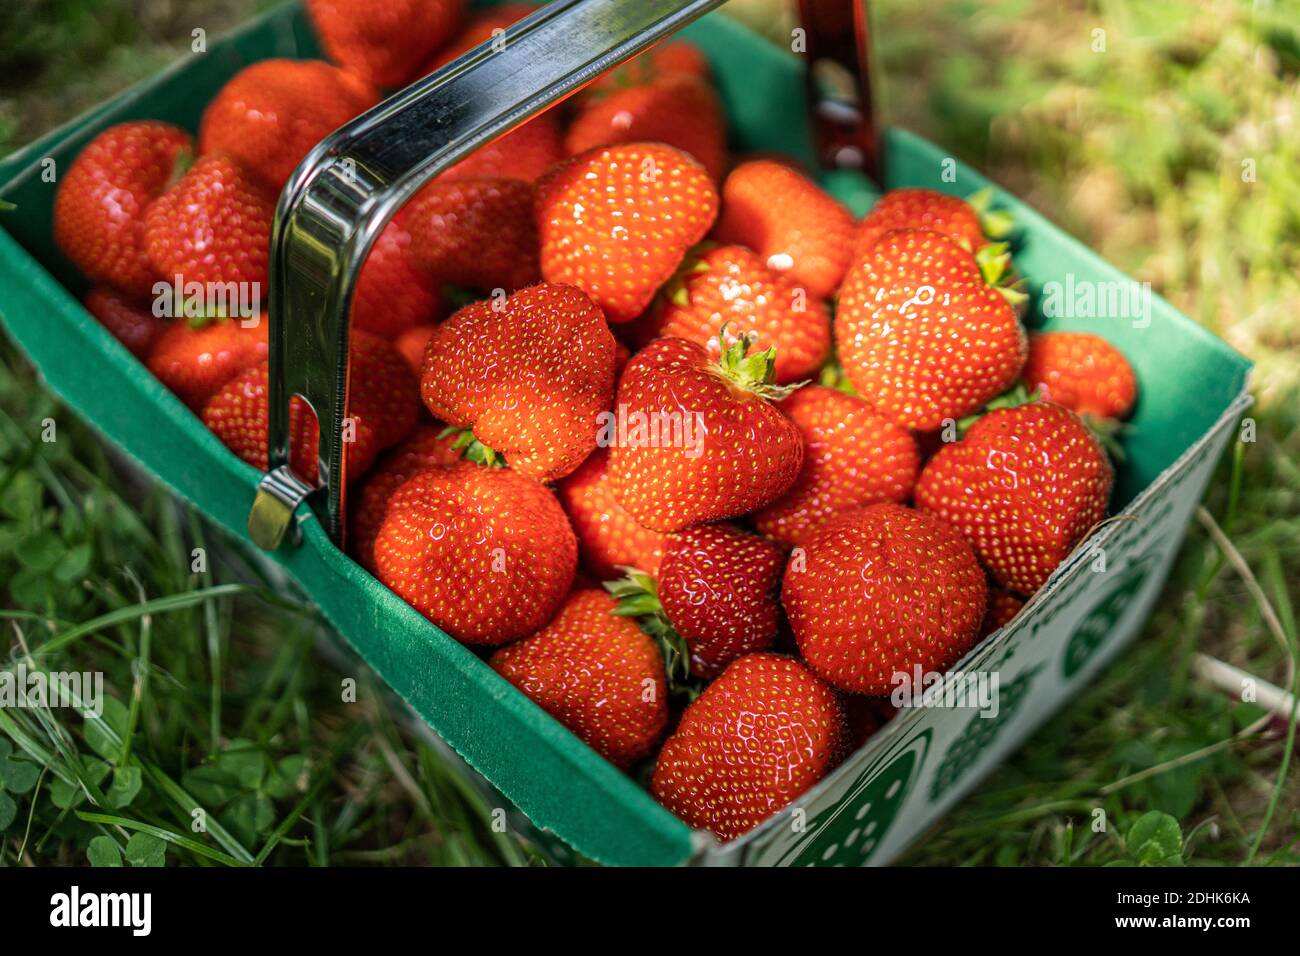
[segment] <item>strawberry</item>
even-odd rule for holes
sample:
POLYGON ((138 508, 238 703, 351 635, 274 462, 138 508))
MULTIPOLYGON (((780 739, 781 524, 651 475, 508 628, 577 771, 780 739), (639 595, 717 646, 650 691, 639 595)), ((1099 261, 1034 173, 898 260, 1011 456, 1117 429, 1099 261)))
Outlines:
POLYGON ((804 287, 811 299, 826 299, 837 289, 849 263, 852 244, 853 219, 848 210, 811 180, 782 161, 759 159, 740 164, 727 176, 722 189, 722 212, 713 236, 721 243, 744 245, 754 250, 774 272, 787 273, 794 282, 804 287))
POLYGON ((404 441, 388 452, 368 476, 357 500, 348 529, 349 543, 353 553, 364 567, 373 571, 373 543, 383 522, 391 496, 400 486, 415 475, 435 467, 452 465, 460 461, 459 452, 452 448, 454 436, 446 433, 445 427, 440 424, 422 424, 416 426, 404 441))
POLYGON ((614 599, 599 590, 577 590, 571 593, 549 624, 531 636, 493 652, 489 665, 619 769, 626 769, 650 754, 668 722, 663 660, 656 642, 628 619, 616 616, 614 599))
POLYGON ((708 82, 695 76, 681 73, 669 73, 641 84, 589 95, 586 103, 574 118, 565 138, 565 148, 570 155, 578 155, 598 147, 630 142, 660 142, 677 148, 697 159, 715 181, 721 179, 726 163, 726 126, 721 104, 708 82))
POLYGON ((445 282, 488 291, 498 288, 513 291, 539 281, 537 232, 533 217, 534 190, 529 182, 506 179, 439 180, 425 185, 406 208, 406 221, 410 228, 414 253, 421 266, 445 282))
POLYGON ((225 155, 203 156, 171 187, 150 205, 145 215, 144 234, 148 257, 156 273, 169 281, 180 275, 180 282, 207 284, 241 282, 265 288, 268 276, 270 235, 276 197, 260 182, 225 155))
POLYGON ((412 327, 430 324, 443 316, 443 301, 439 281, 416 260, 411 233, 407 227, 409 212, 403 208, 385 227, 376 239, 360 271, 354 289, 352 307, 352 327, 393 339, 412 327))
POLYGON ((518 473, 545 483, 573 472, 596 446, 596 416, 610 408, 613 395, 614 341, 599 309, 577 288, 544 283, 521 290, 503 301, 477 301, 462 308, 437 328, 427 343, 420 388, 425 403, 436 418, 460 429, 472 429, 475 446, 471 453, 490 462, 499 454, 518 473))
POLYGON ((977 252, 989 243, 979 210, 962 199, 927 189, 905 188, 886 192, 857 227, 853 250, 854 261, 866 258, 884 233, 899 229, 918 229, 936 232, 946 236, 972 252, 977 252))
POLYGON ((574 284, 588 294, 612 323, 632 321, 649 305, 657 289, 673 275, 688 249, 703 238, 717 214, 717 193, 706 171, 697 161, 679 150, 660 144, 623 144, 592 150, 558 165, 538 183, 536 214, 540 238, 542 276, 549 282, 574 284))
POLYGON ((1137 384, 1133 371, 1123 354, 1103 338, 1086 333, 1064 332, 1042 332, 1029 335, 1028 356, 1022 375, 1029 388, 1038 390, 1040 396, 1083 416, 1118 419, 1125 417, 1131 410, 1136 398, 1137 384))
POLYGON ((753 332, 757 349, 776 346, 775 382, 785 385, 811 376, 824 362, 831 345, 830 316, 824 303, 811 297, 787 275, 772 272, 755 253, 740 245, 706 248, 688 258, 643 319, 634 324, 634 332, 646 341, 658 337, 680 337, 705 346, 717 358, 725 343, 732 344, 745 332, 753 332))
POLYGON ((993 286, 985 282, 974 256, 954 241, 938 233, 921 230, 895 230, 884 235, 867 257, 851 267, 840 290, 834 324, 838 358, 855 390, 884 416, 911 429, 931 430, 976 411, 1015 382, 1025 361, 1026 339, 1012 306, 993 286))
POLYGON ((266 360, 268 352, 268 324, 264 316, 259 316, 250 326, 238 319, 216 318, 178 319, 167 323, 147 360, 148 369, 190 408, 197 411, 222 387, 245 370, 266 360))
POLYGON ((812 672, 845 692, 887 696, 896 685, 896 674, 910 676, 917 665, 926 673, 945 671, 973 646, 985 611, 987 583, 971 548, 956 530, 934 516, 895 504, 883 503, 844 513, 824 522, 788 565, 783 582, 782 599, 800 651, 812 672))
POLYGON ((433 324, 420 324, 409 328, 399 334, 393 341, 394 346, 418 380, 422 371, 424 355, 430 338, 437 326, 433 324))
POLYGON ((737 516, 762 508, 785 493, 796 479, 803 460, 802 438, 796 425, 767 398, 781 396, 787 391, 774 385, 774 357, 772 349, 746 356, 750 341, 747 335, 725 352, 721 362, 713 362, 704 346, 678 338, 657 339, 630 360, 619 383, 617 396, 619 429, 611 438, 609 469, 615 498, 643 527, 669 533, 697 524, 737 516))
POLYGON ((366 0, 307 0, 306 9, 323 47, 330 58, 371 84, 382 87, 402 87, 419 75, 419 69, 436 50, 457 34, 466 14, 467 0, 386 0, 382 4, 366 0))
POLYGON ((559 120, 554 110, 548 110, 532 118, 474 151, 440 175, 439 180, 466 179, 512 179, 533 182, 566 157, 559 120))
POLYGON ((95 286, 86 296, 84 304, 88 312, 93 316, 125 347, 138 359, 145 361, 168 326, 167 321, 154 315, 151 309, 131 299, 109 286, 95 286))
POLYGON ((637 572, 607 587, 621 600, 620 613, 643 618, 646 630, 664 639, 669 651, 669 672, 675 677, 679 670, 704 679, 714 678, 733 661, 749 653, 769 649, 778 633, 780 614, 778 595, 784 556, 778 545, 726 523, 693 527, 667 536, 657 580, 637 572))
POLYGON ((1037 401, 992 411, 977 420, 961 441, 943 447, 923 468, 915 492, 917 506, 946 520, 966 537, 998 586, 1021 596, 1032 595, 1106 513, 1114 472, 1097 440, 1073 412, 1049 402, 1037 401))
POLYGON ((622 568, 633 567, 652 576, 657 573, 663 552, 664 536, 639 525, 614 498, 607 473, 608 449, 598 447, 574 472, 559 482, 556 491, 574 529, 583 563, 598 580, 611 580, 621 576, 622 568))
MULTIPOLYGON (((414 426, 420 410, 414 382, 400 357, 388 342, 364 332, 354 332, 350 341, 348 429, 345 433, 347 481, 359 479, 369 468, 380 451, 401 441, 414 426)), ((264 472, 268 466, 269 389, 267 363, 251 367, 220 389, 203 408, 201 417, 205 425, 239 457, 264 472)), ((304 481, 315 482, 318 476, 319 426, 316 417, 302 399, 294 398, 290 403, 291 467, 304 481)))
POLYGON ((319 60, 268 59, 252 64, 237 72, 208 104, 202 115, 199 131, 199 149, 202 154, 225 152, 261 178, 277 193, 310 150, 325 137, 379 101, 378 92, 356 76, 319 60))
POLYGON ((806 543, 822 521, 839 512, 880 502, 904 503, 909 499, 921 464, 916 443, 907 430, 876 414, 866 401, 838 390, 811 384, 800 389, 782 402, 781 409, 793 420, 803 436, 805 455, 801 472, 787 494, 755 514, 755 527, 787 548, 806 543))
POLYGON ((711 830, 722 842, 741 836, 796 799, 833 769, 843 752, 846 730, 843 712, 835 692, 795 659, 771 653, 754 653, 736 660, 685 710, 678 726, 660 750, 651 781, 652 796, 691 827, 711 830))
POLYGON ((104 130, 85 147, 62 176, 53 205, 53 239, 60 250, 91 282, 109 284, 141 300, 151 295, 155 277, 146 253, 143 224, 146 209, 183 171, 193 154, 191 137, 179 128, 160 122, 142 121, 120 124, 104 130))
POLYGON ((509 27, 538 9, 537 5, 530 3, 507 2, 473 13, 459 34, 446 46, 439 50, 436 56, 423 67, 422 73, 426 75, 458 58, 478 46, 495 38, 509 27))
POLYGON ((990 585, 988 595, 988 605, 979 633, 979 640, 1007 625, 1018 615, 1024 604, 1023 600, 995 585, 990 585))
POLYGON ((377 578, 426 617, 462 643, 497 646, 537 631, 549 622, 569 591, 577 562, 576 542, 562 510, 549 489, 508 469, 488 468, 465 462, 431 469, 415 475, 393 493, 373 547, 377 578))

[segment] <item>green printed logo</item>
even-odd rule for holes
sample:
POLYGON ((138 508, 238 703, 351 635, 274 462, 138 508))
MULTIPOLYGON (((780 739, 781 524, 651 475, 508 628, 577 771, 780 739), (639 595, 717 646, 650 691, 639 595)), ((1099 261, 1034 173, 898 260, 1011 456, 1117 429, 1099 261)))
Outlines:
POLYGON ((809 866, 861 866, 867 863, 896 819, 921 765, 930 741, 931 731, 927 729, 910 740, 894 758, 881 768, 879 764, 863 772, 843 798, 824 810, 809 822, 810 836, 798 844, 780 861, 780 865, 809 866))
POLYGON ((1091 609, 1070 637, 1061 660, 1061 672, 1066 679, 1074 677, 1097 653, 1111 635, 1119 632, 1118 622, 1137 596, 1141 585, 1150 574, 1159 543, 1119 575, 1115 583, 1091 609))
POLYGON ((930 800, 936 801, 962 778, 982 757, 1004 727, 1010 722, 1027 696, 1032 683, 1041 667, 1035 666, 1025 670, 1000 690, 998 716, 992 717, 972 716, 961 733, 947 749, 930 787, 930 800))

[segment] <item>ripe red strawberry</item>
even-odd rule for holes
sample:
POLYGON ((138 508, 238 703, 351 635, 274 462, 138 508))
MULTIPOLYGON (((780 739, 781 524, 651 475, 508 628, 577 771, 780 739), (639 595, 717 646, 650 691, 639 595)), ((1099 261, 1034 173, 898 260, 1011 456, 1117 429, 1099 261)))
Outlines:
POLYGON ((795 392, 780 405, 802 433, 805 449, 804 464, 792 488, 782 497, 754 515, 757 529, 787 548, 806 543, 820 523, 836 513, 880 502, 905 503, 910 497, 921 464, 916 443, 908 431, 877 414, 866 401, 838 390, 811 384, 795 392))
POLYGON ((603 310, 610 323, 634 320, 650 303, 657 289, 673 275, 688 249, 704 237, 717 214, 717 193, 706 171, 697 161, 679 150, 660 144, 621 144, 581 154, 557 166, 538 183, 536 214, 540 238, 542 274, 547 281, 579 286, 603 310))
POLYGON ((987 610, 979 632, 979 640, 1007 625, 1017 616, 1024 605, 1025 601, 992 584, 989 588, 987 610))
POLYGON ((658 801, 692 827, 707 829, 724 841, 740 836, 795 800, 833 769, 843 752, 846 729, 842 709, 835 692, 795 659, 769 653, 756 653, 735 661, 686 709, 677 728, 661 749, 651 781, 651 792, 658 801))
POLYGON ((246 326, 242 320, 230 318, 204 319, 177 319, 167 323, 147 360, 148 369, 190 408, 197 411, 221 388, 245 370, 266 360, 268 352, 268 324, 264 316, 258 316, 255 323, 246 326))
MULTIPOLYGON (((364 475, 380 451, 401 441, 413 429, 420 411, 416 386, 400 357, 388 342, 367 333, 355 331, 351 337, 348 429, 345 433, 347 481, 355 481, 364 475)), ((226 384, 204 407, 201 417, 205 425, 238 456, 264 472, 268 466, 267 448, 269 417, 268 368, 266 362, 250 368, 226 384)), ((314 482, 318 477, 319 424, 305 403, 295 398, 290 403, 291 468, 306 481, 314 482)))
POLYGON ((978 410, 1008 388, 1019 376, 1026 354, 1026 338, 1010 303, 992 286, 985 282, 973 255, 944 235, 921 230, 896 230, 882 237, 868 256, 850 268, 839 294, 834 324, 838 357, 848 378, 859 394, 887 418, 912 429, 931 430, 978 410))
POLYGON ((142 121, 121 124, 104 130, 85 147, 62 176, 55 198, 53 217, 53 239, 61 251, 91 282, 109 284, 141 300, 151 295, 155 277, 146 253, 144 234, 145 209, 182 172, 192 155, 191 137, 181 129, 161 122, 142 121))
POLYGON ((754 250, 773 271, 788 274, 812 299, 828 299, 838 286, 850 261, 854 223, 848 210, 807 177, 783 162, 760 158, 739 165, 726 177, 722 192, 722 212, 713 236, 721 243, 744 245, 754 250))
POLYGON ((580 555, 586 568, 599 580, 612 580, 623 575, 622 567, 634 567, 652 576, 657 574, 662 557, 665 536, 640 526, 614 498, 607 472, 608 450, 597 447, 574 472, 558 483, 556 492, 569 517, 578 541, 580 555))
POLYGON ((421 266, 438 278, 453 284, 489 291, 498 288, 513 291, 539 281, 537 229, 533 217, 534 189, 529 182, 506 179, 438 180, 423 187, 406 208, 406 221, 411 232, 414 253, 421 266))
POLYGON ((393 493, 412 476, 435 467, 453 465, 460 461, 459 452, 453 449, 454 435, 446 434, 445 426, 439 423, 417 425, 404 441, 388 452, 368 476, 357 500, 348 529, 348 542, 359 563, 373 572, 373 544, 387 512, 388 503, 393 493))
POLYGON ((318 60, 267 59, 253 64, 237 72, 207 105, 200 122, 199 147, 202 154, 224 153, 233 157, 278 193, 305 155, 326 136, 378 102, 378 92, 355 75, 318 60))
POLYGON ((643 527, 670 533, 692 525, 747 514, 779 498, 793 484, 803 461, 803 445, 797 426, 767 398, 780 396, 783 390, 771 384, 774 376, 773 349, 746 356, 749 340, 744 338, 729 349, 720 363, 712 361, 704 347, 678 338, 656 339, 629 361, 618 387, 618 433, 611 436, 609 469, 615 498, 643 527))
POLYGON ((1136 400, 1137 384, 1133 371, 1121 352, 1100 336, 1070 332, 1042 332, 1029 335, 1028 357, 1022 375, 1028 387, 1039 391, 1040 396, 1081 415, 1118 419, 1126 417, 1136 400))
POLYGON ((409 212, 403 208, 376 238, 357 278, 352 305, 352 328, 370 332, 393 340, 410 328, 431 323, 443 318, 443 302, 440 284, 418 261, 414 253, 411 233, 407 227, 409 212))
POLYGON ((587 95, 585 104, 571 123, 565 139, 565 148, 570 155, 577 155, 599 147, 621 143, 644 142, 664 143, 684 151, 700 162, 715 181, 721 179, 726 163, 726 128, 722 106, 708 82, 691 74, 669 73, 641 84, 587 95))
POLYGON ((536 4, 511 2, 497 5, 474 13, 457 36, 446 46, 440 49, 435 57, 427 63, 421 73, 427 74, 458 58, 478 46, 495 38, 498 34, 537 9, 536 4))
POLYGON ((156 273, 169 282, 179 275, 183 283, 222 283, 239 282, 260 285, 262 302, 266 300, 270 234, 276 198, 266 187, 227 156, 213 155, 200 158, 178 181, 152 203, 145 214, 144 235, 148 257, 156 273))
POLYGON ((802 656, 815 674, 844 691, 886 696, 896 687, 895 674, 911 674, 918 665, 926 673, 947 671, 974 643, 985 611, 987 583, 971 548, 956 530, 934 516, 894 504, 879 504, 838 515, 821 524, 802 551, 794 553, 783 580, 782 600, 802 656))
POLYGON ((1055 404, 1039 401, 992 411, 976 421, 962 440, 942 448, 924 467, 916 487, 916 505, 943 518, 965 536, 998 585, 1020 596, 1034 594, 1085 535, 1105 517, 1114 474, 1101 446, 1075 414, 1055 404))
POLYGON ((705 346, 715 358, 721 356, 723 338, 728 346, 746 332, 755 334, 755 349, 776 346, 775 382, 786 385, 809 377, 824 363, 831 344, 830 316, 824 302, 810 297, 805 290, 786 275, 771 272, 757 255, 743 246, 710 247, 688 257, 678 275, 671 280, 644 318, 635 323, 635 333, 644 341, 659 337, 679 337, 705 346))
MULTIPOLYGON (((667 537, 657 580, 635 576, 610 588, 616 596, 625 599, 623 613, 635 616, 650 615, 661 618, 651 626, 651 633, 666 633, 672 646, 684 641, 677 653, 685 657, 679 665, 695 677, 713 679, 733 661, 750 653, 769 649, 777 636, 780 617, 778 595, 785 558, 780 548, 772 542, 728 524, 720 523, 688 528, 667 537)), ((669 660, 670 672, 678 666, 678 660, 669 660)))
POLYGON ((494 652, 488 662, 495 670, 614 765, 624 770, 649 755, 663 732, 668 720, 663 658, 655 641, 629 620, 615 615, 615 601, 600 590, 577 590, 571 593, 552 621, 535 634, 494 652))
POLYGON ((549 622, 569 591, 577 562, 576 542, 562 510, 549 489, 508 469, 487 468, 463 462, 418 473, 393 494, 373 548, 377 578, 415 608, 462 643, 497 646, 535 632, 549 622))
POLYGON ((516 179, 532 183, 566 157, 559 120, 554 110, 548 110, 534 117, 496 139, 477 149, 439 176, 439 180, 466 179, 516 179))
POLYGON ((964 200, 928 189, 907 188, 893 190, 884 194, 857 228, 853 250, 854 261, 866 258, 884 233, 900 229, 922 229, 940 233, 962 245, 972 252, 977 252, 989 243, 979 211, 964 200))
POLYGON ((542 283, 519 291, 503 301, 478 301, 463 307, 435 330, 427 346, 421 378, 422 398, 434 417, 460 429, 471 429, 483 455, 489 462, 499 453, 511 468, 535 481, 548 482, 573 472, 596 446, 597 415, 610 409, 613 395, 614 341, 599 309, 577 288, 542 283))
POLYGON ((393 341, 395 347, 418 380, 422 371, 424 355, 430 338, 436 328, 436 324, 423 324, 414 326, 400 333, 393 341))
POLYGON ((93 316, 125 347, 138 359, 145 361, 169 324, 165 319, 155 316, 149 306, 140 304, 109 286, 96 286, 86 296, 84 304, 88 312, 93 316))
POLYGON ((467 6, 466 0, 386 0, 382 4, 366 0, 307 0, 306 9, 323 47, 330 58, 370 83, 382 87, 401 87, 417 77, 420 68, 436 50, 455 36, 464 20, 467 6))

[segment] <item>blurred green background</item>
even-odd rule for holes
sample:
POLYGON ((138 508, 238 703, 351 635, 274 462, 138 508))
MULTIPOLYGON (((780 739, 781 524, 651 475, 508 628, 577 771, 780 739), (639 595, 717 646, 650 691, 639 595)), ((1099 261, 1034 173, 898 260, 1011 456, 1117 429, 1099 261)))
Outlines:
MULTIPOLYGON (((1293 680, 1300 573, 1300 187, 1299 177, 1300 3, 1227 1, 883 0, 871 4, 881 92, 887 119, 918 131, 996 179, 1254 360, 1256 441, 1236 444, 1224 463, 1156 611, 1137 644, 911 851, 904 863, 1094 865, 1135 858, 1131 826, 1153 812, 1171 863, 1300 863, 1300 792, 1291 763, 1295 720, 1246 733, 1261 712, 1205 684, 1193 667, 1195 652, 1210 654, 1283 687, 1293 680), (1089 827, 1097 806, 1112 823, 1102 834, 1089 827)), ((112 863, 541 863, 540 853, 490 826, 492 800, 464 784, 360 667, 321 654, 322 626, 218 548, 208 568, 194 569, 191 549, 206 542, 203 526, 122 473, 89 431, 63 412, 7 342, 0 341, 0 605, 15 656, 32 643, 61 642, 50 667, 103 670, 112 697, 109 735, 0 710, 0 864, 112 863), (182 789, 214 809, 207 842, 193 841, 182 789), (46 418, 58 422, 58 442, 38 441, 46 418), (359 681, 356 703, 340 699, 346 676, 359 681)), ((217 35, 271 4, 249 0, 7 0, 0 16, 0 156, 188 52, 195 26, 217 35)), ((725 10, 783 45, 794 23, 793 4, 777 0, 732 0, 725 10)))

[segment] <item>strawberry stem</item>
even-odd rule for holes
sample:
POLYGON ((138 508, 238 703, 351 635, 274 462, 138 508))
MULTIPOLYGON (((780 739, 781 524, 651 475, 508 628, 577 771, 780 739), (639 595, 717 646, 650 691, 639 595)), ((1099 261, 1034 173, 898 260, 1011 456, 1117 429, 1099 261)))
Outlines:
POLYGON ((670 694, 686 694, 692 700, 702 691, 702 683, 693 679, 690 670, 690 651, 685 639, 675 630, 664 611, 658 595, 657 583, 651 575, 632 567, 620 567, 627 574, 622 579, 604 583, 604 587, 618 602, 613 614, 634 618, 643 631, 657 641, 664 659, 666 680, 670 694))
POLYGON ((724 323, 717 335, 722 354, 717 365, 718 372, 728 382, 739 389, 753 393, 769 401, 780 401, 807 383, 801 382, 783 386, 775 384, 775 345, 755 354, 747 354, 758 336, 752 332, 741 333, 731 345, 727 344, 725 336, 728 323, 724 323))
POLYGON ((458 428, 449 425, 439 433, 439 438, 446 438, 453 434, 457 435, 451 446, 451 450, 460 452, 460 456, 465 460, 489 467, 506 467, 505 459, 500 453, 483 443, 475 436, 470 428, 458 428))
POLYGON ((994 196, 991 187, 986 187, 967 197, 966 201, 977 213, 983 231, 988 238, 996 240, 1004 239, 1014 231, 1015 221, 1013 214, 1006 210, 991 208, 994 196))

